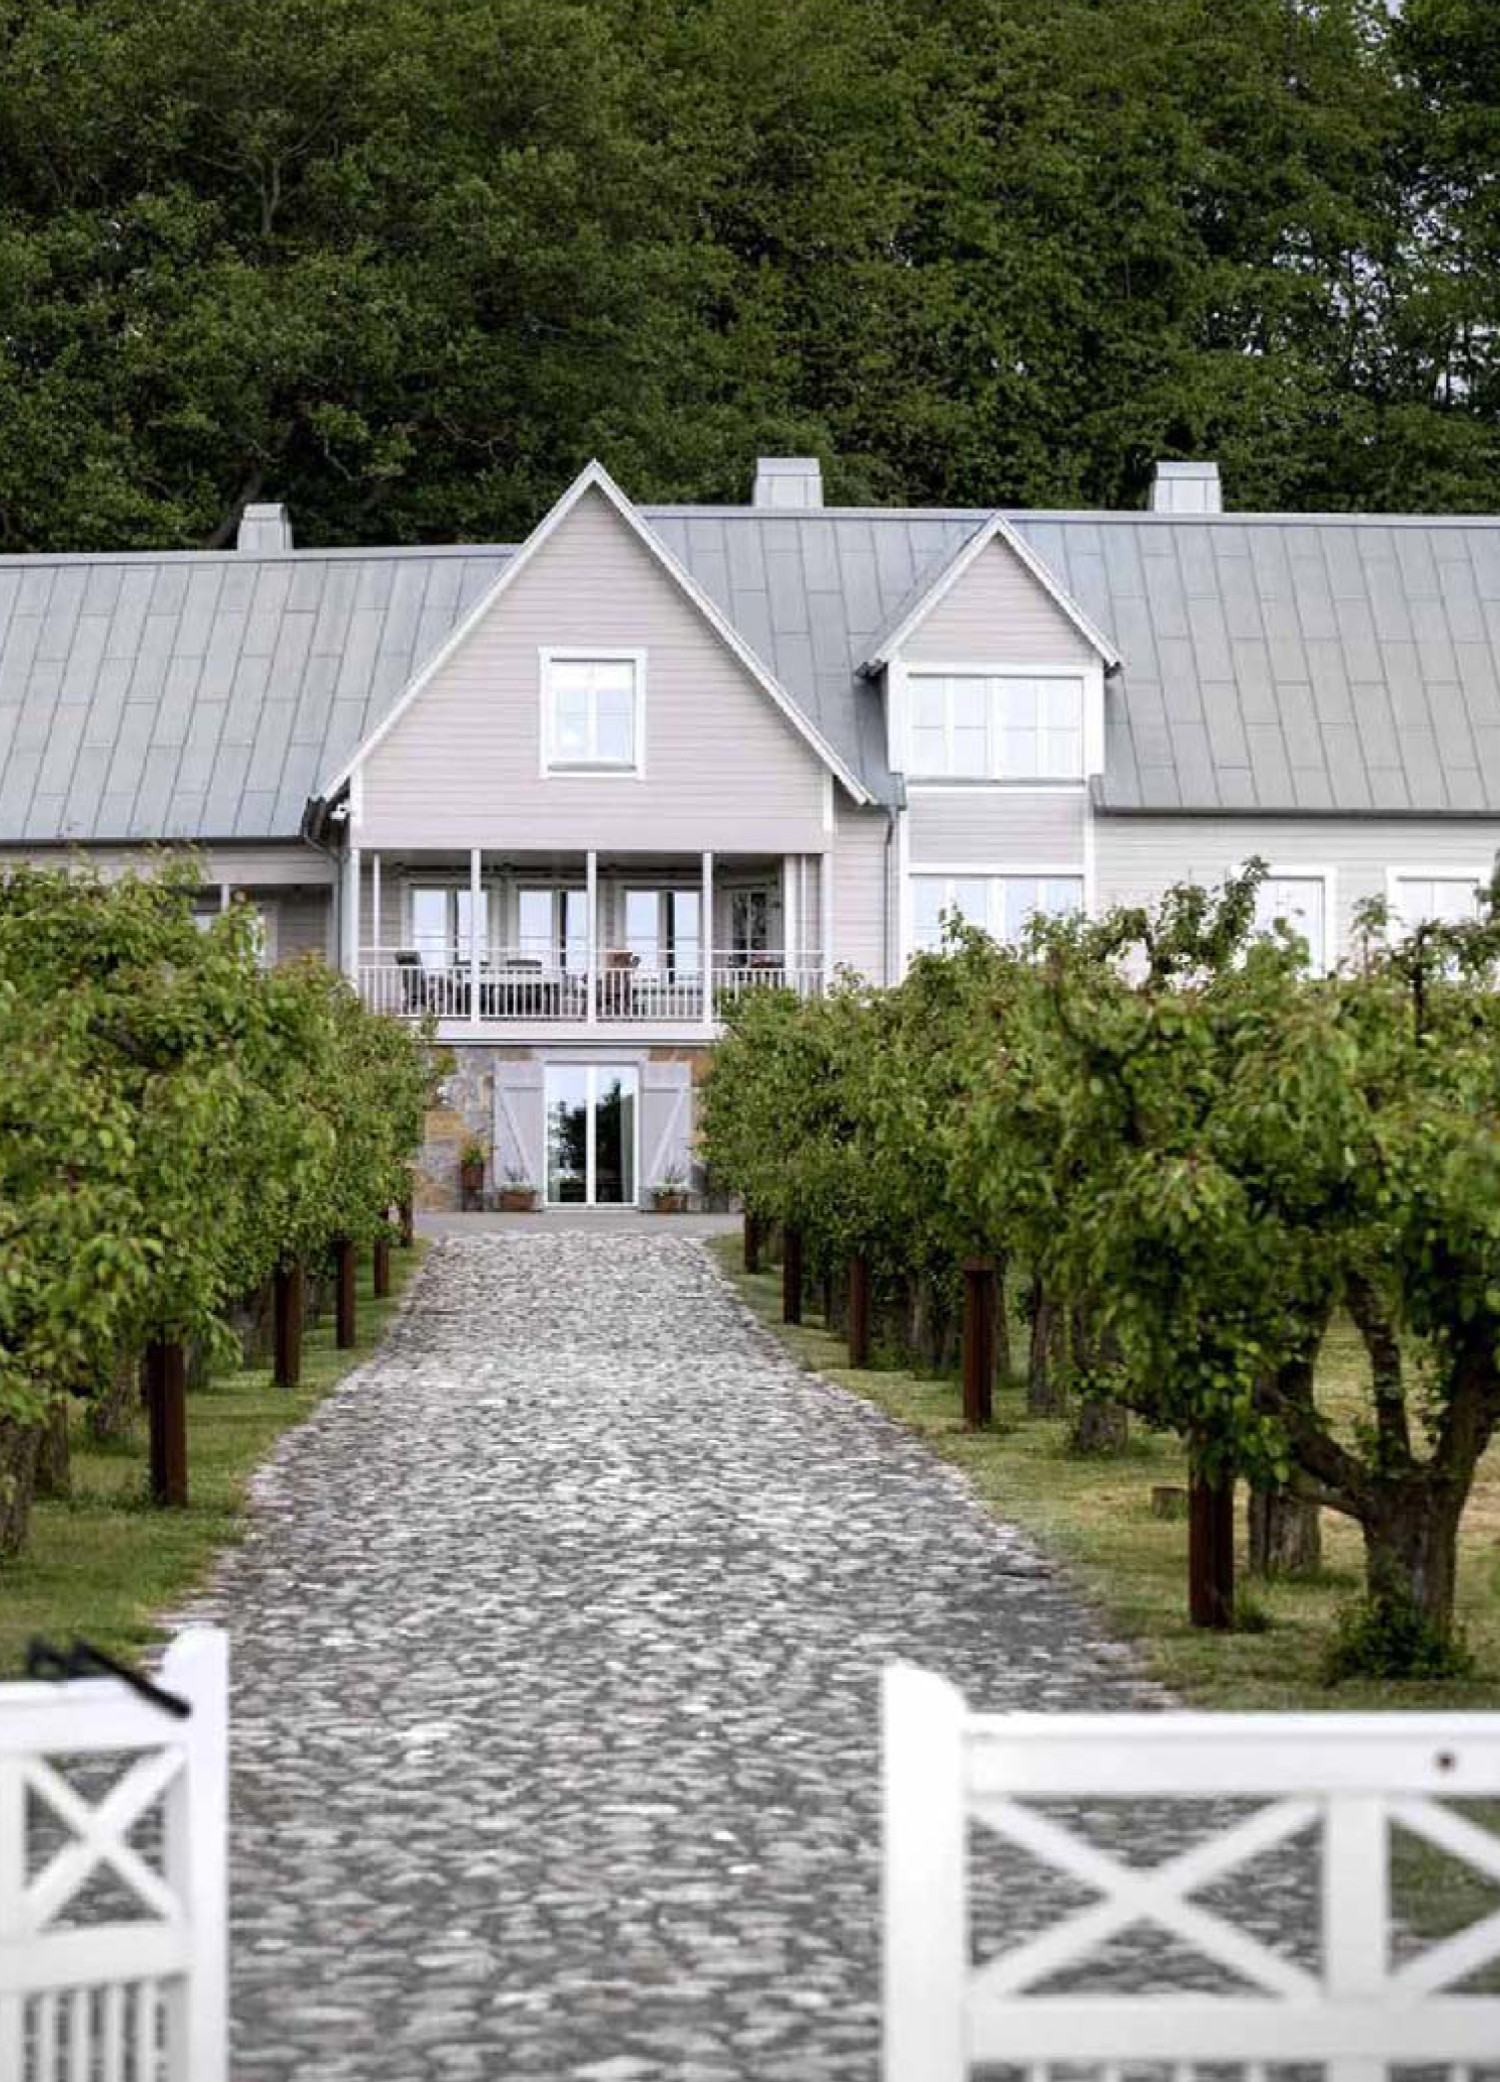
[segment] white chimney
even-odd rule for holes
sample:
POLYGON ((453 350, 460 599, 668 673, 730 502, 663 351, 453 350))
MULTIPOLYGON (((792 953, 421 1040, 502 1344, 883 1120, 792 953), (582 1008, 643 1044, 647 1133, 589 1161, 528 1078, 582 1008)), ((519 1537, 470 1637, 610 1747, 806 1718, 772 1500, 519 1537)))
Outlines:
POLYGON ((821 465, 817 457, 759 457, 757 463, 752 504, 757 508, 796 510, 820 509, 823 504, 821 465))
POLYGON ((293 543, 291 522, 287 508, 281 503, 248 504, 243 510, 237 534, 237 551, 251 555, 272 555, 291 550, 293 543))
POLYGON ((1219 465, 1212 461, 1158 461, 1155 466, 1151 491, 1150 508, 1153 512, 1186 515, 1220 514, 1223 510, 1219 465))

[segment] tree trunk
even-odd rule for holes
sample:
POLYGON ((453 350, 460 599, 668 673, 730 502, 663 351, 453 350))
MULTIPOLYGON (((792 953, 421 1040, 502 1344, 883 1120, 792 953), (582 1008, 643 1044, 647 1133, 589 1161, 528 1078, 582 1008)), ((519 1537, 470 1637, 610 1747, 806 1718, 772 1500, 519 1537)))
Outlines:
POLYGON ((803 1252, 801 1232, 789 1224, 783 1232, 782 1279, 782 1319, 786 1324, 801 1325, 803 1313, 803 1252))
POLYGON ((1124 1406, 1111 1401, 1090 1399, 1081 1400, 1074 1411, 1069 1430, 1069 1452, 1081 1456, 1108 1456, 1123 1452, 1129 1443, 1129 1414, 1124 1406))
POLYGON ((353 1349, 357 1341, 357 1316, 356 1293, 357 1270, 355 1243, 349 1239, 340 1239, 336 1247, 336 1316, 335 1337, 336 1349, 353 1349))
POLYGON ((1372 1603, 1393 1602, 1411 1607, 1438 1636, 1446 1639, 1452 1632, 1456 1579, 1458 1530, 1469 1485, 1437 1482, 1418 1477, 1396 1484, 1382 1484, 1362 1523, 1365 1544, 1367 1595, 1372 1603))
POLYGON ((1028 1365, 1027 1402, 1028 1413, 1034 1416, 1061 1415, 1066 1410, 1066 1394, 1063 1373, 1066 1330, 1064 1312, 1039 1286, 1033 1286, 1030 1301, 1031 1328, 1028 1365))
POLYGON ((184 1508, 188 1502, 187 1448, 185 1394, 185 1352, 181 1341, 157 1340, 148 1345, 145 1364, 149 1423, 149 1477, 152 1502, 161 1507, 184 1508))
POLYGON ((984 1428, 992 1421, 992 1404, 996 1365, 997 1274, 992 1260, 972 1259, 964 1264, 964 1304, 962 1406, 965 1426, 970 1429, 984 1428))
POLYGON ((847 1306, 845 1290, 834 1269, 830 1268, 824 1272, 822 1280, 822 1303, 825 1328, 833 1335, 842 1335, 847 1321, 847 1306))
POLYGON ((108 1376, 99 1383, 87 1406, 85 1421, 90 1437, 100 1443, 118 1442, 128 1437, 133 1425, 138 1396, 138 1360, 137 1355, 127 1352, 118 1355, 108 1376))
POLYGON ((375 1298, 388 1298, 391 1292, 390 1243, 388 1236, 382 1235, 374 1241, 372 1252, 372 1292, 375 1298))
POLYGON ((36 1465, 40 1440, 40 1427, 35 1424, 25 1424, 14 1418, 0 1416, 0 1561, 18 1556, 26 1543, 35 1486, 36 1465))
MULTIPOLYGON (((1069 1432, 1069 1451, 1082 1456, 1105 1456, 1122 1452, 1129 1442, 1129 1417, 1127 1409, 1119 1403, 1090 1393, 1079 1395, 1069 1432)), ((1075 1306, 1068 1315, 1069 1355, 1074 1372, 1090 1380, 1118 1359, 1118 1351, 1110 1334, 1096 1335, 1094 1322, 1087 1307, 1075 1306)))
POLYGON ((1224 1630, 1233 1625, 1235 1594, 1234 1557, 1234 1483, 1232 1478, 1208 1478, 1194 1471, 1191 1479, 1189 1531, 1189 1620, 1194 1627, 1224 1630))
POLYGON ((46 1421, 39 1431, 35 1470, 35 1492, 38 1497, 58 1499, 71 1496, 70 1445, 69 1433, 70 1399, 66 1394, 53 1397, 46 1421))
POLYGON ((1248 1503, 1248 1556, 1250 1572, 1264 1577, 1293 1576, 1316 1570, 1322 1563, 1322 1539, 1319 1506, 1289 1489, 1250 1489, 1248 1503))
POLYGON ((912 1285, 907 1319, 903 1331, 918 1370, 927 1374, 939 1374, 950 1370, 955 1362, 955 1338, 957 1318, 942 1284, 931 1273, 923 1273, 912 1285))
POLYGON ((277 1387, 295 1388, 301 1381, 304 1308, 304 1275, 301 1265, 294 1263, 277 1269, 273 1281, 274 1344, 273 1381, 277 1387))

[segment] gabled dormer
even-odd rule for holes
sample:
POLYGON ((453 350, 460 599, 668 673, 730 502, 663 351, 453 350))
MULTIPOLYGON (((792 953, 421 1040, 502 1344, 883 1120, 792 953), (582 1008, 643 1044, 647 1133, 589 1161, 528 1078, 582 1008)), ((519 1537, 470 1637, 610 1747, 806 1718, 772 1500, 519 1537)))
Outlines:
POLYGON ((889 764, 911 784, 961 786, 1082 787, 1104 767, 1104 677, 1120 665, 1117 652, 1014 528, 997 512, 982 523, 935 577, 925 580, 901 605, 862 668, 867 676, 884 675, 889 764))

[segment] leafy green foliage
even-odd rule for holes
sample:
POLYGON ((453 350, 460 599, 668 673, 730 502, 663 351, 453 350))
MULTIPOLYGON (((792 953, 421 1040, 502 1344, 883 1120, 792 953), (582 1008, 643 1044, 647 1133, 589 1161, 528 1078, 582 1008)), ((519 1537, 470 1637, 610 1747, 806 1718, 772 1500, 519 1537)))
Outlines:
POLYGON ((1253 933, 1258 864, 1220 890, 1173 889, 1155 910, 1039 922, 1016 954, 962 931, 889 994, 840 992, 824 1005, 751 1005, 711 1073, 703 1130, 711 1163, 757 1212, 799 1225, 828 1263, 855 1246, 877 1252, 888 1284, 914 1280, 980 1247, 1012 1255, 1086 1330, 1079 1386, 1183 1437, 1200 1471, 1286 1484, 1359 1521, 1373 1600, 1408 1599, 1437 1636, 1451 1623, 1457 1530, 1478 1462, 1500 1422, 1500 1010, 1490 983, 1500 961, 1500 889, 1473 924, 1426 927, 1392 945, 1372 910, 1357 963, 1329 979, 1308 974, 1306 947, 1289 932, 1253 933), (1353 1435, 1337 1433, 1317 1404, 1315 1364, 1331 1315, 1347 1306, 1369 1356, 1369 1410, 1353 1435))
POLYGON ((1358 1678, 1451 1680, 1468 1678, 1474 1671, 1474 1659, 1459 1632, 1436 1626, 1410 1596, 1392 1592, 1346 1606, 1341 1612, 1325 1660, 1325 1675, 1331 1685, 1358 1678))
POLYGON ((509 538, 530 525, 589 453, 600 453, 639 497, 741 497, 755 452, 817 451, 839 499, 1128 504, 1157 454, 1217 453, 1238 505, 1485 510, 1493 504, 1500 250, 1493 185, 1498 68, 1487 0, 1247 0, 628 0, 258 0, 0 0, 0 548, 76 549, 222 541, 247 498, 284 495, 309 541, 509 538))
POLYGON ((345 982, 314 962, 263 972, 247 907, 195 920, 191 863, 109 881, 83 870, 13 869, 0 878, 0 1417, 34 1426, 56 1393, 84 1388, 108 1375, 115 1357, 159 1337, 227 1345, 222 1312, 285 1262, 318 1257, 335 1237, 370 1238, 405 1189, 433 1079, 431 1050, 397 1023, 367 1015, 345 982))

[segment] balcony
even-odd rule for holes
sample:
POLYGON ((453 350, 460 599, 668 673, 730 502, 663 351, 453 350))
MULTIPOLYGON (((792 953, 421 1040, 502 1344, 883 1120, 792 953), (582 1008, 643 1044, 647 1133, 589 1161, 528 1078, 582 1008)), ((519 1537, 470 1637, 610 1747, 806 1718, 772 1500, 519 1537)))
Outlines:
POLYGON ((738 999, 757 991, 790 990, 805 998, 821 994, 825 976, 820 958, 771 950, 723 950, 713 953, 706 975, 697 959, 668 966, 654 965, 629 949, 603 949, 591 964, 583 947, 541 951, 534 948, 487 949, 475 956, 458 950, 370 949, 362 951, 357 976, 361 996, 368 1009, 407 1019, 433 1018, 449 1037, 497 1028, 596 1029, 600 1027, 713 1028, 738 999))

